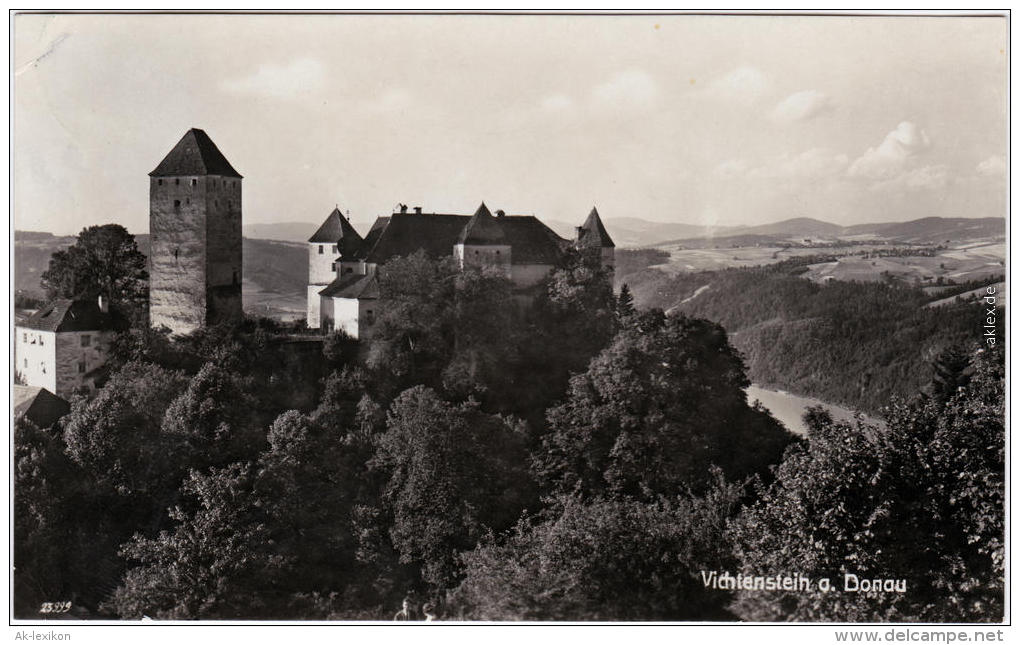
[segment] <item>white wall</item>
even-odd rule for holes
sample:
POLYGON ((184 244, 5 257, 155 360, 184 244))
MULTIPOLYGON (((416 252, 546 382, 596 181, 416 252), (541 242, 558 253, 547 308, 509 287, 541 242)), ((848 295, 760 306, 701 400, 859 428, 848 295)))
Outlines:
POLYGON ((332 263, 340 258, 335 244, 329 244, 309 243, 309 284, 319 284, 326 285, 333 281, 335 277, 335 273, 332 268, 332 263), (322 254, 318 253, 321 246, 322 254))
POLYGON ((359 323, 361 311, 358 299, 350 298, 332 298, 332 305, 335 330, 342 330, 347 333, 350 337, 355 339, 359 338, 359 323))
POLYGON ((27 385, 43 387, 56 394, 56 346, 55 333, 30 329, 22 327, 16 327, 15 358, 16 362, 15 369, 27 385))
POLYGON ((320 312, 321 306, 321 298, 318 292, 323 290, 325 286, 319 285, 309 285, 307 288, 307 316, 306 320, 309 328, 316 329, 320 328, 321 320, 321 316, 320 312))

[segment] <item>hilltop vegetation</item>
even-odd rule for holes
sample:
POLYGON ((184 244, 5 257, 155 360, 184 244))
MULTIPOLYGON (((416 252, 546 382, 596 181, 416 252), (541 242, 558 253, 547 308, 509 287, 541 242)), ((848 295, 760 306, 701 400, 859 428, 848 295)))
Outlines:
MULTIPOLYGON (((906 303, 934 315, 943 310, 920 307, 925 292, 895 284, 821 285, 798 278, 795 265, 717 272, 707 290, 696 273, 674 280, 655 270, 636 274, 634 294, 706 308, 706 317, 652 308, 636 311, 628 288, 615 297, 606 271, 584 254, 569 253, 525 309, 515 304, 503 273, 468 269, 418 253, 380 266, 381 310, 369 344, 334 334, 321 342, 292 336, 272 319, 204 329, 179 339, 146 327, 125 331, 115 339, 111 381, 91 398, 75 397, 70 413, 49 429, 18 421, 14 439, 14 616, 39 619, 40 602, 69 599, 80 618, 389 620, 406 600, 411 619, 524 620, 652 620, 999 621, 1004 612, 1004 354, 999 347, 975 351, 970 341, 932 357, 931 380, 890 405, 883 426, 837 424, 821 409, 809 412, 807 439, 796 438, 744 395, 749 370, 719 318, 745 330, 791 327, 799 335, 757 336, 761 348, 820 370, 841 369, 827 354, 877 336, 915 345, 943 328, 940 318, 895 319, 906 303), (902 594, 767 594, 706 587, 701 572, 794 572, 841 581, 845 573, 910 580, 902 594), (757 317, 793 323, 760 326, 757 317)), ((907 365, 892 344, 876 365, 907 365)), ((658 260, 652 252, 627 259, 635 266, 658 260)))
MULTIPOLYGON (((668 309, 719 322, 730 333, 733 344, 743 353, 751 380, 868 412, 876 412, 894 396, 909 397, 932 378, 930 362, 947 347, 979 341, 984 310, 975 302, 955 303, 932 309, 924 304, 937 299, 920 288, 891 279, 881 282, 848 282, 836 280, 821 284, 802 278, 805 267, 820 258, 798 258, 769 266, 683 273, 671 277, 653 268, 625 278, 638 306, 668 309)), ((999 339, 1004 316, 999 315, 999 339)))

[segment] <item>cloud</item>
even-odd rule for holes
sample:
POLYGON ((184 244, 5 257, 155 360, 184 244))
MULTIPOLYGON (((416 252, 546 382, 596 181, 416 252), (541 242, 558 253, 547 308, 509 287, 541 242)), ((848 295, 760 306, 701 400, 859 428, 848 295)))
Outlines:
POLYGON ((647 109, 656 103, 660 93, 658 85, 653 77, 646 72, 636 69, 632 69, 617 74, 605 83, 593 88, 592 97, 597 105, 614 109, 639 110, 647 109))
POLYGON ((994 154, 978 164, 975 171, 980 175, 990 177, 1005 177, 1007 173, 1007 167, 1005 157, 994 154))
POLYGON ((744 102, 750 102, 755 100, 767 91, 770 85, 768 77, 762 72, 756 68, 748 66, 744 66, 733 70, 726 75, 711 82, 708 87, 707 94, 726 100, 732 100, 744 102))
POLYGON ((562 94, 554 94, 543 98, 540 103, 540 107, 544 110, 552 112, 559 112, 572 109, 575 105, 574 99, 562 94))
POLYGON ((284 99, 298 98, 319 91, 325 85, 326 75, 326 68, 320 61, 310 58, 301 58, 287 64, 267 63, 261 65, 250 75, 237 79, 225 81, 221 86, 224 90, 236 93, 258 95, 284 99))
POLYGON ((848 174, 852 177, 880 180, 890 180, 906 170, 907 166, 930 148, 930 141, 925 131, 918 125, 904 121, 899 124, 896 129, 889 133, 877 148, 870 148, 850 166, 848 174))
POLYGON ((949 168, 945 165, 930 165, 906 171, 890 179, 876 183, 870 188, 877 191, 886 190, 931 190, 945 187, 949 182, 949 168))
POLYGON ((788 124, 801 121, 805 121, 826 113, 832 111, 833 105, 829 97, 824 93, 817 90, 804 90, 791 95, 779 103, 771 112, 771 116, 775 121, 788 124))
POLYGON ((809 179, 821 179, 839 176, 845 171, 849 163, 849 159, 846 154, 834 153, 823 148, 815 148, 796 155, 784 154, 779 156, 773 164, 757 168, 750 172, 753 176, 765 178, 809 179))

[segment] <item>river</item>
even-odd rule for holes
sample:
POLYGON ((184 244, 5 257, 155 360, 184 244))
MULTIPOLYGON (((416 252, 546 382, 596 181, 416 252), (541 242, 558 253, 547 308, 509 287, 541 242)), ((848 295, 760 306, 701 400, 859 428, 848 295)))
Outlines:
MULTIPOLYGON (((802 420, 802 416, 808 407, 815 406, 821 406, 828 409, 834 420, 841 421, 848 421, 853 419, 854 411, 843 407, 827 403, 813 398, 794 395, 784 391, 767 389, 754 384, 747 388, 748 402, 753 403, 757 398, 770 413, 790 430, 800 435, 806 435, 806 427, 802 420)), ((874 421, 866 417, 865 420, 874 421)))

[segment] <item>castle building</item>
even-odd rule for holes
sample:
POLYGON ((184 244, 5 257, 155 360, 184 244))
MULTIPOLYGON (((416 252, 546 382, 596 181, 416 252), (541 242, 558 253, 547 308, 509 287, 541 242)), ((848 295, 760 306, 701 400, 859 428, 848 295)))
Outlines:
POLYGON ((67 397, 79 389, 94 389, 102 378, 115 325, 101 297, 98 301, 86 300, 59 299, 52 301, 15 327, 15 348, 16 372, 25 385, 43 388, 62 397, 67 397))
POLYGON ((356 273, 363 274, 363 262, 355 259, 364 241, 337 206, 309 240, 309 279, 307 297, 307 323, 310 328, 318 328, 320 324, 320 302, 319 293, 340 275, 356 273))
POLYGON ((595 208, 578 231, 575 241, 565 240, 534 216, 508 215, 498 209, 494 215, 483 202, 473 215, 422 213, 420 206, 409 213, 403 205, 398 213, 378 218, 363 240, 339 211, 334 210, 310 240, 308 304, 308 326, 326 331, 342 330, 354 338, 365 338, 379 310, 381 300, 375 269, 395 257, 410 255, 421 249, 434 258, 452 256, 460 268, 488 266, 501 268, 519 294, 540 284, 561 259, 565 249, 572 245, 598 253, 604 266, 614 266, 615 247, 595 208), (321 286, 326 277, 329 284, 321 286))
POLYGON ((190 129, 150 174, 149 316, 152 327, 167 326, 174 334, 187 334, 203 326, 242 319, 242 177, 231 165, 206 133, 200 129, 190 129))

